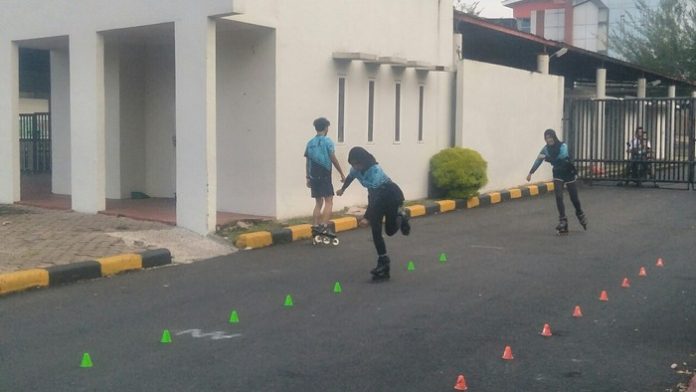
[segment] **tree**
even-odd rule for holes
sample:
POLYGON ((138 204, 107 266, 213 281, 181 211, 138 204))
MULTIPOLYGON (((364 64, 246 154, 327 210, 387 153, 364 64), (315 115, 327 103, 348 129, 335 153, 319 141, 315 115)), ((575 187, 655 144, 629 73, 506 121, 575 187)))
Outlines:
POLYGON ((453 4, 455 9, 462 12, 475 16, 479 16, 483 10, 478 8, 481 1, 474 1, 470 3, 466 0, 454 0, 453 4))
POLYGON ((628 61, 665 74, 688 80, 696 80, 696 7, 692 0, 660 0, 658 7, 654 8, 649 7, 644 0, 637 0, 637 15, 628 14, 626 19, 610 35, 610 44, 615 51, 628 61))

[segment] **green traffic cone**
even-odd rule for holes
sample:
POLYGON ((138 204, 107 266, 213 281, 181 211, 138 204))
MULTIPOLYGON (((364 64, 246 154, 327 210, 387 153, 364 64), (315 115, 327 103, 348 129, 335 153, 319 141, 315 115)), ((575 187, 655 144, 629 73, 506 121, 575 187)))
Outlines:
POLYGON ((84 353, 82 357, 81 363, 80 366, 82 368, 89 368, 93 367, 93 364, 91 359, 89 353, 84 353))
POLYGON ((239 318, 236 310, 233 310, 230 315, 229 319, 229 323, 232 324, 240 323, 239 322, 239 318))
POLYGON ((172 341, 171 336, 169 330, 165 329, 164 328, 162 335, 161 340, 160 342, 164 344, 168 343, 172 343, 172 341))
POLYGON ((447 260, 447 255, 445 253, 441 253, 439 257, 439 261, 442 263, 446 262, 447 260))
POLYGON ((415 270, 415 266, 413 261, 409 261, 407 268, 408 271, 413 271, 415 270))
POLYGON ((290 294, 289 293, 286 297, 284 305, 286 307, 293 307, 293 302, 292 298, 290 294))
POLYGON ((336 293, 341 293, 342 291, 342 289, 340 283, 337 281, 334 286, 333 292, 336 293))

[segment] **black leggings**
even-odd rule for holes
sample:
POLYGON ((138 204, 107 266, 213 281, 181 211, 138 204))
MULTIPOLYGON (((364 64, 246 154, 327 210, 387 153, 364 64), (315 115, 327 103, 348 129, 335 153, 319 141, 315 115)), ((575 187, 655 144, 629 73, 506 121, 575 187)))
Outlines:
MULTIPOLYGON (((566 218, 564 202, 563 201, 563 189, 564 181, 556 179, 554 179, 554 190, 557 207, 559 214, 559 218, 566 218)), ((565 183, 572 203, 578 216, 583 213, 578 195, 577 186, 575 181, 565 183)))
POLYGON ((382 233, 382 223, 384 220, 385 232, 388 236, 393 236, 399 229, 399 224, 398 220, 399 212, 399 208, 402 204, 404 199, 403 194, 399 187, 393 183, 389 183, 379 188, 370 191, 368 197, 368 207, 365 214, 365 218, 370 222, 373 240, 378 256, 386 255, 387 251, 385 242, 382 233))

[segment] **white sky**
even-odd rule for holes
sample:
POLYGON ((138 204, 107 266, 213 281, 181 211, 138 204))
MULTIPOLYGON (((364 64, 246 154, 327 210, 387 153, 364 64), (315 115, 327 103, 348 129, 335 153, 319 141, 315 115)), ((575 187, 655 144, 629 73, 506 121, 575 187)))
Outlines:
MULTIPOLYGON (((479 0, 478 9, 482 10, 481 17, 494 18, 512 18, 512 9, 507 7, 503 6, 501 0, 479 0)), ((475 0, 467 0, 466 3, 471 5, 475 0)))

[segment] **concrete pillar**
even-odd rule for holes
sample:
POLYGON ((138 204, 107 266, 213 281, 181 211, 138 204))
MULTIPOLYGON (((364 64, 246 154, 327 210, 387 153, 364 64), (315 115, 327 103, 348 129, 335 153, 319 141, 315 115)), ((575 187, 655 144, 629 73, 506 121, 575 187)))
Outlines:
POLYGON ((217 169, 216 160, 216 29, 214 20, 204 17, 183 19, 175 23, 176 126, 177 224, 201 234, 207 234, 214 231, 216 222, 217 169))
POLYGON ((72 207, 76 212, 95 213, 105 209, 105 145, 104 43, 101 35, 93 31, 79 31, 70 35, 70 73, 71 163, 71 171, 72 207))
POLYGON ((636 96, 638 97, 636 98, 645 98, 646 96, 647 81, 646 78, 639 78, 637 82, 638 83, 636 96))
POLYGON ((606 68, 597 68, 596 73, 596 98, 601 99, 606 98, 606 68))
POLYGON ((51 102, 51 131, 52 135, 51 142, 52 174, 52 192, 58 194, 71 194, 71 188, 70 129, 70 76, 69 53, 68 49, 52 50, 50 54, 51 102))
MULTIPOLYGON (((122 142, 120 116, 121 118, 120 97, 120 61, 119 48, 117 44, 112 44, 105 47, 104 56, 105 90, 105 126, 106 156, 105 193, 107 198, 114 199, 122 199, 121 172, 121 146, 122 142)), ((145 72, 141 68, 141 72, 145 72)))
POLYGON ((669 85, 668 88, 668 97, 671 98, 675 98, 676 96, 676 85, 669 85))
POLYGON ((20 199, 20 177, 19 154, 19 121, 18 108, 19 84, 18 47, 5 37, 0 37, 0 203, 11 204, 20 199))
POLYGON ((464 142, 463 137, 463 130, 464 124, 463 109, 462 103, 464 98, 464 82, 465 62, 461 61, 456 64, 457 70, 455 84, 455 93, 454 91, 455 99, 455 107, 454 141, 454 146, 462 147, 464 142))
POLYGON ((537 57, 537 71, 542 74, 548 74, 549 72, 549 59, 550 59, 548 54, 538 54, 537 57))

